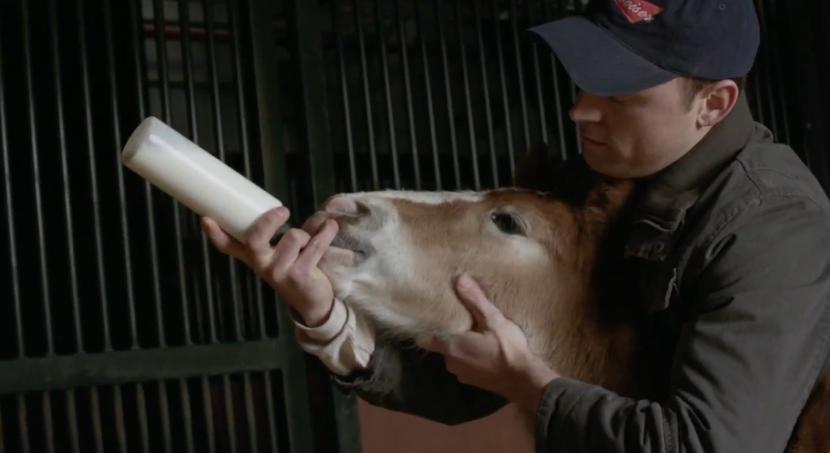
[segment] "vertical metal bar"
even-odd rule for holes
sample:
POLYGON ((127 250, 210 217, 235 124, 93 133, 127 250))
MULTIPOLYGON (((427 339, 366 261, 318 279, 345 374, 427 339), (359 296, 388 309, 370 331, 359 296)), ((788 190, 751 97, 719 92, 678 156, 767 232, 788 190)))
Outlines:
POLYGON ((163 381, 156 381, 159 388, 159 398, 161 417, 163 438, 166 452, 173 453, 172 444, 171 427, 168 400, 166 386, 163 381))
POLYGON ((400 173, 399 168, 395 121, 390 84, 389 65, 387 51, 387 46, 385 32, 383 24, 383 16, 380 1, 376 0, 374 2, 376 28, 379 35, 379 40, 382 72, 383 70, 384 89, 387 111, 387 123, 389 131, 388 133, 393 167, 393 179, 395 188, 401 188, 400 173))
MULTIPOLYGON (((285 169, 285 155, 282 140, 283 127, 280 119, 279 74, 274 63, 277 50, 272 35, 272 20, 276 11, 276 4, 269 0, 250 0, 246 19, 252 31, 253 59, 257 97, 256 106, 265 173, 266 188, 287 199, 291 196, 285 169)), ((278 349, 284 352, 286 359, 281 370, 284 377, 281 388, 274 390, 284 397, 286 417, 290 420, 308 420, 310 416, 306 399, 307 389, 305 370, 305 359, 293 340, 293 329, 292 322, 285 304, 279 303, 272 291, 272 303, 277 304, 277 320, 280 336, 278 349)), ((314 110, 305 109, 304 113, 306 120, 325 117, 325 96, 314 87, 323 86, 322 72, 312 70, 322 65, 321 49, 317 24, 312 13, 306 11, 310 3, 301 1, 294 4, 297 29, 291 32, 297 34, 297 51, 304 80, 302 97, 306 106, 315 106, 314 110), (304 29, 308 34, 297 33, 304 29)), ((309 136, 309 150, 314 158, 311 175, 315 183, 314 198, 333 190, 333 166, 330 160, 331 154, 318 151, 330 151, 329 137, 322 133, 317 136, 309 136)), ((312 433, 308 426, 301 423, 289 423, 286 435, 294 451, 313 451, 312 433)), ((275 418, 272 411, 268 415, 273 424, 275 418)), ((321 124, 322 131, 327 131, 325 124, 321 124)), ((272 436, 276 443, 276 431, 272 436)))
MULTIPOLYGON (((238 1, 231 1, 226 3, 228 10, 230 31, 232 38, 232 56, 238 108, 238 123, 245 173, 248 178, 253 179, 251 164, 251 152, 249 138, 247 107, 245 96, 240 39, 241 30, 239 20, 238 1)), ((257 280, 254 286, 256 316, 251 316, 252 327, 254 321, 259 321, 259 338, 265 338, 264 311, 264 302, 260 284, 257 280)), ((245 272, 246 280, 249 284, 254 277, 251 272, 245 272)))
MULTIPOLYGON (((163 115, 164 121, 170 125, 172 121, 169 82, 169 74, 167 62, 167 47, 165 31, 164 7, 161 0, 154 0, 153 5, 157 63, 163 115)), ((181 303, 185 305, 188 299, 183 255, 180 207, 177 201, 171 197, 170 202, 173 212, 177 269, 179 280, 179 288, 181 303)), ((189 338, 189 319, 184 316, 183 321, 187 338, 189 338)))
POLYGON ((497 6, 496 0, 490 0, 491 13, 493 18, 496 38, 496 46, 500 79, 500 83, 505 122, 505 127, 507 142, 507 148, 509 160, 509 173, 512 182, 515 174, 515 154, 513 141, 512 124, 512 117, 511 113, 507 87, 507 80, 505 68, 502 44, 502 39, 499 10, 497 6))
POLYGON ((510 0, 510 14, 513 36, 513 41, 514 51, 516 58, 516 68, 519 86, 519 97, 521 108, 523 132, 524 143, 523 150, 523 154, 529 151, 530 145, 530 137, 528 115, 524 82, 524 74, 523 63, 519 41, 518 16, 515 0, 510 0))
POLYGON ((24 395, 17 395, 17 415, 19 422, 19 433, 21 444, 22 453, 29 453, 31 450, 29 436, 29 432, 27 416, 27 410, 24 395))
MULTIPOLYGON (((2 404, 0 404, 0 453, 6 453, 5 444, 5 428, 3 418, 2 404)), ((2 78, 0 78, 0 90, 2 90, 2 78)))
MULTIPOLYGON (((575 125, 572 129, 574 133, 578 154, 582 154, 583 151, 582 146, 582 142, 579 130, 575 125)), ((573 80, 570 80, 570 91, 572 102, 572 104, 575 104, 577 100, 577 88, 573 80)))
MULTIPOLYGON (((155 218, 151 185, 144 181, 144 193, 146 204, 146 215, 149 239, 150 262, 153 286, 153 297, 157 320, 159 340, 159 347, 166 346, 163 314, 161 309, 162 299, 160 287, 160 279, 158 265, 158 251, 155 227, 155 218)), ((136 73, 136 91, 139 121, 145 117, 145 104, 146 100, 145 93, 146 73, 143 69, 144 47, 143 13, 140 8, 142 0, 134 0, 129 2, 132 23, 133 51, 133 57, 136 73)))
POLYGON ((279 449, 277 441, 278 434, 277 433, 275 421, 276 419, 274 411, 274 403, 275 401, 272 389, 271 380, 271 371, 266 370, 264 374, 266 398, 267 403, 266 408, 268 422, 270 446, 270 451, 274 453, 279 453, 279 449))
POLYGON ((408 59, 408 49, 407 40, 404 31, 402 19, 400 12, 400 0, 395 0, 394 3, 399 38, 402 63, 402 70, 404 83, 408 121, 410 136, 410 145, 412 156, 412 160, 416 190, 421 190, 421 184, 420 167, 417 138, 417 133, 414 116, 412 89, 411 85, 409 64, 408 59))
MULTIPOLYGON (((24 336, 21 309, 20 285, 18 271, 17 245, 12 198, 12 178, 9 159, 9 148, 6 115, 5 87, 3 74, 4 64, 4 52, 0 51, 0 155, 2 159, 3 171, 2 185, 6 210, 5 216, 9 253, 8 259, 10 264, 12 299, 15 321, 15 338, 18 357, 22 358, 25 354, 24 336)), ((0 49, 2 49, 2 41, 0 41, 0 49)))
POLYGON ((371 95, 364 34, 358 0, 352 0, 355 25, 358 37, 358 42, 361 61, 361 74, 362 76, 368 133, 368 140, 371 163, 372 179, 372 189, 379 190, 380 186, 375 138, 373 112, 371 100, 371 95))
MULTIPOLYGON (((244 387, 244 394, 246 413, 246 418, 248 426, 249 447, 249 451, 257 451, 258 439, 256 428, 256 419, 254 411, 253 400, 249 373, 243 373, 244 387)), ((272 401, 268 401, 267 404, 272 404, 272 401)))
MULTIPOLYGON (((294 12, 294 25, 292 32, 296 38, 296 55, 298 56, 302 81, 302 98, 304 109, 304 118, 306 126, 306 140, 308 144, 308 161, 311 171, 312 204, 316 206, 326 197, 334 193, 334 167, 330 128, 328 121, 328 104, 326 96, 325 65, 322 49, 321 28, 318 23, 317 6, 312 2, 296 0, 293 2, 294 12)), ((265 24, 258 24, 261 28, 265 24)), ((373 159, 372 164, 377 166, 373 159)))
POLYGON ((213 423, 213 417, 212 402, 209 379, 207 376, 201 376, 201 382, 204 414, 208 439, 208 453, 216 453, 216 438, 213 423))
POLYGON ((225 408, 225 413, 227 432, 229 437, 230 451, 234 452, 237 451, 235 416, 233 403, 232 392, 229 376, 227 374, 222 376, 223 384, 223 392, 225 408))
POLYGON ((114 402, 113 400, 116 435, 119 451, 121 453, 126 453, 128 444, 126 436, 126 431, 124 419, 124 412, 121 391, 122 387, 119 385, 114 385, 113 390, 114 402))
POLYGON ((485 104, 485 108, 489 150, 491 161, 491 168, 493 180, 493 187, 499 187, 498 165, 495 147, 493 129, 493 117, 490 99, 490 95, 489 78, 487 72, 487 61, 484 46, 484 39, 482 29, 482 19, 479 4, 479 0, 473 0, 473 4, 480 62, 481 67, 483 95, 485 104))
MULTIPOLYGON (((119 198, 120 216, 125 269, 125 278, 127 295, 128 311, 130 319, 130 343, 132 348, 138 348, 136 319, 132 275, 132 264, 126 210, 126 204, 123 177, 123 167, 117 164, 120 159, 116 159, 116 170, 119 198)), ((119 109, 117 97, 113 43, 110 4, 104 1, 104 23, 107 54, 107 69, 110 85, 111 110, 113 119, 114 152, 119 153, 121 140, 118 116, 119 109)), ((114 389, 114 400, 117 436, 120 452, 125 453, 127 448, 126 431, 124 422, 121 386, 116 385, 114 389)))
MULTIPOLYGON (((776 83, 774 84, 775 88, 775 95, 778 100, 778 104, 783 108, 782 123, 783 130, 779 140, 785 143, 790 143, 790 128, 789 124, 790 116, 786 114, 787 104, 787 97, 784 91, 784 83, 781 70, 782 64, 775 64, 773 67, 776 83)), ((776 62, 781 62, 779 50, 781 41, 778 34, 778 26, 774 26, 771 39, 766 40, 771 43, 779 43, 779 45, 771 45, 772 49, 773 57, 776 62)), ((769 1, 768 6, 766 9, 768 17, 776 18, 781 17, 776 13, 777 6, 775 1, 769 1)))
POLYGON ((358 181, 356 171, 354 141, 350 110, 350 99, 348 85, 348 79, 346 69, 346 63, 344 55, 343 42, 339 29, 338 12, 338 4, 337 0, 332 0, 331 12, 332 20, 332 26, 337 50, 341 93, 343 99, 343 103, 347 150, 348 154, 349 170, 351 184, 350 187, 353 192, 358 191, 358 181))
POLYGON ((102 428, 101 424, 100 405, 98 393, 95 387, 90 388, 90 400, 92 409, 90 415, 92 418, 93 431, 95 448, 96 453, 104 453, 102 428))
POLYGON ((769 126, 774 132, 776 139, 780 139, 777 114, 774 103, 775 99, 772 88, 773 78, 773 74, 771 69, 777 62, 773 60, 772 53, 772 48, 774 47, 771 30, 770 22, 770 18, 766 13, 763 1, 756 1, 757 12, 762 30, 764 30, 767 38, 765 44, 758 51, 763 53, 764 60, 763 69, 764 94, 763 99, 766 101, 769 108, 770 121, 769 126))
POLYGON ((27 113, 28 117, 31 148, 32 172, 34 190, 36 222, 39 248, 38 249, 42 294, 42 305, 44 313, 45 335, 48 356, 53 355, 53 337, 50 307, 49 303, 50 299, 48 271, 46 253, 47 243, 45 237, 43 213, 43 206, 41 193, 37 135, 32 75, 31 48, 29 24, 28 0, 22 0, 22 23, 25 89, 28 103, 27 113))
POLYGON ((185 379, 179 379, 180 399, 181 399, 183 419, 184 419, 185 443, 186 451, 189 453, 194 453, 193 419, 188 389, 185 379))
POLYGON ((453 100, 446 41, 441 12, 441 1, 437 0, 434 2, 435 12, 435 18, 438 25, 444 77, 444 86, 447 103, 448 123, 450 130, 451 149, 455 182, 455 189, 461 188, 461 181, 458 152, 458 148, 455 125, 455 117, 453 105, 453 100))
MULTIPOLYGON (((564 132, 564 124, 562 112, 563 108, 561 97, 559 75, 557 61, 553 53, 553 52, 546 51, 549 55, 553 79, 553 83, 555 106, 554 110, 556 115, 558 129, 557 133, 559 140, 560 156, 563 161, 567 158, 567 153, 564 132)), ((544 2, 546 20, 553 20, 554 18, 548 2, 544 2)))
POLYGON ((422 61, 422 67, 424 74, 424 85, 427 96, 427 104, 428 118, 433 159, 434 170, 436 182, 436 190, 442 190, 442 180, 440 170, 440 158, 438 150, 435 115, 434 108, 435 107, 432 92, 432 86, 430 72, 430 66, 428 55, 428 49, 425 36, 423 20, 419 6, 420 1, 413 4, 415 12, 421 51, 422 61))
POLYGON ((47 451, 51 453, 55 451, 54 433, 53 424, 53 419, 51 407, 51 400, 48 392, 41 392, 41 403, 43 411, 43 421, 47 451))
POLYGON ((72 213, 71 188, 68 165, 65 122, 63 108, 63 96, 61 80, 62 69, 60 64, 58 40, 58 32, 56 6, 55 0, 49 0, 48 11, 50 22, 50 40, 52 55, 52 64, 58 129, 59 151, 63 189, 64 214, 66 218, 65 232, 66 232, 70 282, 70 299, 73 309, 76 345, 78 354, 84 351, 80 313, 80 306, 75 248, 74 222, 72 213))
MULTIPOLYGON (((182 50, 182 58, 185 84, 186 106, 186 114, 189 127, 191 141, 198 142, 198 126, 195 114, 195 100, 192 70, 191 33, 189 19, 189 1, 179 1, 179 26, 182 50)), ((189 394, 185 379, 179 379, 180 395, 184 421, 186 451, 190 453, 194 452, 193 424, 189 394)), ((182 299, 182 313, 184 329, 185 344, 192 344, 192 337, 188 320, 187 300, 182 299)), ((205 278, 209 279, 210 273, 209 256, 207 252, 207 241, 205 235, 200 235, 200 241, 203 263, 203 267, 206 271, 205 278)), ((205 285, 208 289, 209 297, 213 298, 209 285, 205 285)), ((194 295, 198 293, 194 290, 194 295)))
POLYGON ((67 423, 69 427, 71 452, 77 453, 80 451, 79 442, 79 437, 77 419, 77 413, 75 399, 75 393, 74 389, 70 389, 65 392, 67 404, 66 413, 67 423))
POLYGON ((79 68, 81 73, 82 93, 84 110, 87 156, 89 163, 90 192, 93 211, 93 215, 96 267, 98 282, 97 288, 101 306, 101 315, 105 350, 111 350, 111 339, 108 315, 108 304, 105 284, 106 280, 104 268, 103 246, 100 209, 99 191, 97 179, 97 168, 95 156, 95 148, 92 112, 89 84, 89 70, 86 47, 86 33, 85 20, 83 12, 83 0, 77 0, 76 5, 76 18, 78 25, 78 40, 80 61, 79 68))
MULTIPOLYGON (((126 209, 127 204, 126 200, 124 182, 124 168, 119 163, 121 159, 115 159, 119 202, 119 212, 121 227, 121 236, 124 258, 124 272, 130 330, 130 344, 133 349, 138 348, 138 341, 132 261, 131 255, 129 227, 126 209)), ((118 115, 120 111, 116 84, 115 63, 115 53, 113 45, 112 17, 111 13, 110 2, 103 2, 105 18, 104 24, 107 55, 107 69, 110 88, 111 111, 113 122, 113 150, 118 157, 121 147, 121 126, 118 115)))
POLYGON ((455 0, 454 3, 455 8, 456 32, 461 60, 462 77, 464 88, 464 98, 466 108, 472 167, 474 179, 474 186, 475 190, 480 190, 481 186, 478 161, 475 124, 474 118, 472 112, 470 84, 469 79, 465 40, 462 28, 462 22, 459 1, 455 0))
MULTIPOLYGON (((534 73, 536 87, 537 103, 539 114, 539 124, 543 142, 547 144, 548 142, 547 119, 544 103, 538 54, 538 46, 531 46, 530 51, 532 58, 534 73)), ((528 19, 533 18, 532 3, 533 2, 527 1, 526 4, 528 19)))
MULTIPOLYGON (((213 115, 217 144, 217 148, 219 156, 222 161, 226 161, 222 114, 221 109, 221 96, 219 88, 219 78, 217 70, 213 14, 211 4, 205 0, 202 2, 204 18, 206 25, 209 77, 211 87, 213 115)), ((239 309, 240 305, 238 287, 237 289, 238 281, 236 271, 236 264, 233 258, 229 256, 227 257, 231 290, 231 296, 234 315, 234 320, 235 332, 231 337, 238 337, 240 331, 239 324, 239 309)))
POLYGON ((148 420, 146 406, 146 400, 142 383, 135 383, 136 395, 136 402, 138 413, 139 430, 141 439, 142 453, 149 453, 149 435, 148 420))

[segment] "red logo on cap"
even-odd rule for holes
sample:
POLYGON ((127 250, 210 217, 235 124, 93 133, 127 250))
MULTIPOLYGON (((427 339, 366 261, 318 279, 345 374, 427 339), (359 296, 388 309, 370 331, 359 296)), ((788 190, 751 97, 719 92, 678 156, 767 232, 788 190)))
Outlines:
POLYGON ((644 0, 614 0, 617 6, 626 17, 632 24, 637 23, 642 21, 647 22, 652 22, 656 16, 660 14, 663 10, 663 8, 644 0))

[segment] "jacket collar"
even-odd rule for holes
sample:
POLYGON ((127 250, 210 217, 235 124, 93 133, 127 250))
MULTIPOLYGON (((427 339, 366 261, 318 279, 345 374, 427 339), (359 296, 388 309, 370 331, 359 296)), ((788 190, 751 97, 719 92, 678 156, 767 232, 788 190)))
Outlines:
POLYGON ((754 128, 754 123, 746 97, 742 94, 732 112, 685 155, 647 180, 633 213, 633 222, 631 232, 625 251, 626 256, 661 261, 665 259, 673 245, 673 236, 683 223, 687 212, 699 198, 702 190, 726 164, 736 156, 750 141, 754 128))

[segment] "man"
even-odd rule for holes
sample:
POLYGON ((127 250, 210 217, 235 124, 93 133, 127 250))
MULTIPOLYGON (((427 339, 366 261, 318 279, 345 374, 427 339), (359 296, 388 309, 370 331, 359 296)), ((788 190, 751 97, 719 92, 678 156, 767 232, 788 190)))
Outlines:
POLYGON ((377 344, 367 325, 333 296, 330 283, 315 265, 336 233, 336 223, 327 222, 313 234, 293 229, 272 249, 267 241, 289 216, 284 207, 266 214, 253 227, 245 245, 234 241, 207 218, 202 225, 216 247, 245 261, 277 290, 299 318, 298 337, 304 348, 320 357, 348 385, 375 403, 453 424, 488 414, 509 400, 535 414, 537 451, 612 452, 632 451, 741 452, 783 452, 811 389, 827 367, 830 331, 830 254, 821 252, 830 241, 830 202, 816 181, 788 146, 773 144, 770 131, 753 121, 739 85, 753 64, 759 40, 757 17, 751 0, 608 0, 594 2, 585 16, 571 17, 534 28, 532 32, 556 54, 581 90, 570 115, 580 128, 585 162, 595 171, 616 178, 637 178, 644 185, 624 254, 642 277, 642 301, 662 335, 659 347, 665 351, 665 393, 657 400, 634 400, 560 375, 531 353, 521 329, 501 315, 470 276, 457 278, 457 292, 477 322, 472 331, 449 338, 436 338, 420 346, 440 354, 427 356, 391 345, 377 344), (422 376, 430 376, 429 387, 414 382, 422 376))

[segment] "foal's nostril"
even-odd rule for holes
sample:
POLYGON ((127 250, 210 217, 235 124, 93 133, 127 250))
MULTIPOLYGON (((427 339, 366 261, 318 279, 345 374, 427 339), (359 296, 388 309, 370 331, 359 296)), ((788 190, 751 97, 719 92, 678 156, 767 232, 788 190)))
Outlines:
POLYGON ((342 195, 338 195, 329 199, 324 206, 325 211, 342 214, 356 215, 361 213, 358 205, 352 197, 342 195))

